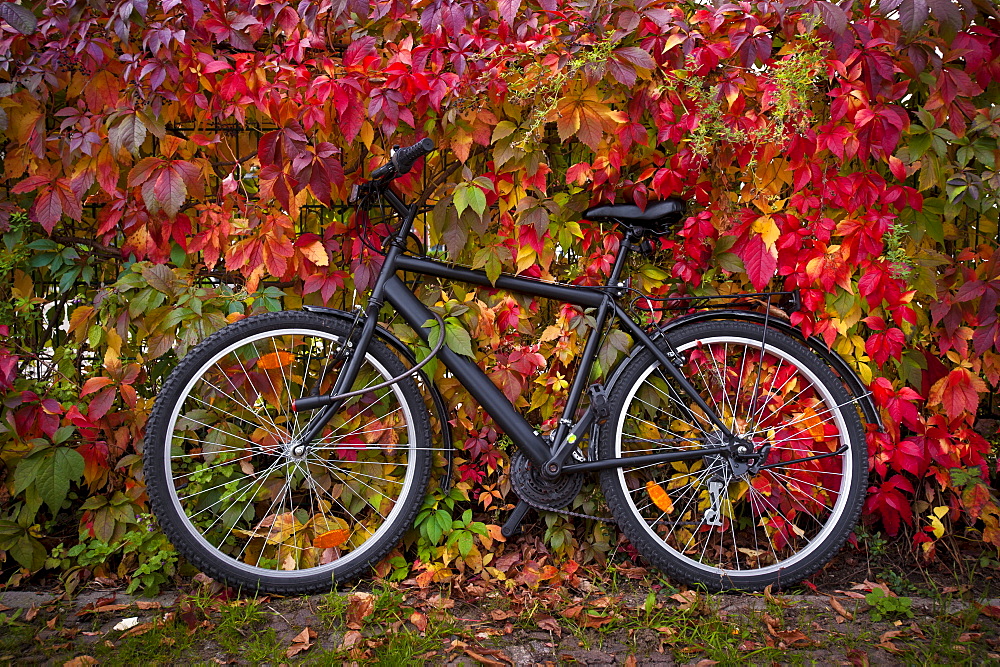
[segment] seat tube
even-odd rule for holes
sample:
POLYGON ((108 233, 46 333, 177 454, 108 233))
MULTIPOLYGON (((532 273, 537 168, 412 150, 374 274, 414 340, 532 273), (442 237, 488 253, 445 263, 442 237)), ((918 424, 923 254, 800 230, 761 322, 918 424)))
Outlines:
MULTIPOLYGON (((564 409, 563 415, 556 430, 553 442, 560 443, 566 436, 578 407, 584 391, 588 385, 593 362, 597 355, 602 333, 612 306, 612 298, 607 296, 598 308, 594 329, 590 332, 564 409)), ((633 247, 630 231, 622 241, 606 286, 610 288, 618 287, 621 274, 633 247)))

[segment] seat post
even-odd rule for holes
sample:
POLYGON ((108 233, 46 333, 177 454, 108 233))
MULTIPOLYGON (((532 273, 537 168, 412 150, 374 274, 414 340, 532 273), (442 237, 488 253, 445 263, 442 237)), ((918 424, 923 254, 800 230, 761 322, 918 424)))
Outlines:
POLYGON ((635 244, 642 240, 642 233, 634 227, 628 225, 627 230, 621 243, 613 265, 611 273, 608 280, 607 286, 618 286, 619 281, 626 262, 635 244))

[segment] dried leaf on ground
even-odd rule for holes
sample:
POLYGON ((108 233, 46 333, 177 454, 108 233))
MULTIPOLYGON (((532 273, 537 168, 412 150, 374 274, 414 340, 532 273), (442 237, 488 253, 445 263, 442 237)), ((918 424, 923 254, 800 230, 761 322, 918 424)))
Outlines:
POLYGON ((507 667, 507 663, 495 660, 474 651, 472 649, 466 648, 464 652, 480 664, 487 665, 491 667, 507 667))
POLYGON ((554 617, 546 615, 536 615, 534 619, 539 628, 556 634, 557 636, 561 636, 561 628, 554 617))
POLYGON ((847 620, 854 620, 854 616, 851 612, 847 611, 839 601, 834 597, 830 595, 830 605, 833 610, 842 617, 847 620))
POLYGON ((410 615, 409 622, 416 627, 418 631, 423 632, 425 631, 428 624, 428 619, 426 615, 420 612, 415 611, 410 615))
POLYGON ((94 657, 87 655, 81 655, 63 663, 63 667, 85 667, 93 665, 97 665, 99 661, 94 657))
POLYGON ((340 646, 341 649, 348 649, 363 641, 363 636, 359 631, 355 630, 349 630, 344 636, 340 646))
POLYGON ((139 624, 125 631, 119 638, 120 639, 142 635, 148 632, 154 628, 155 624, 151 622, 139 624))
POLYGON ((769 584, 763 591, 765 599, 768 602, 776 605, 780 607, 787 607, 792 606, 790 602, 782 597, 775 596, 772 591, 773 589, 773 585, 769 584))
POLYGON ((162 605, 158 602, 155 601, 137 600, 135 604, 141 610, 157 610, 162 608, 162 605))
POLYGON ((297 636, 293 638, 292 642, 285 654, 287 658, 291 658, 307 650, 313 646, 317 635, 310 627, 305 627, 297 636))
POLYGON ((373 613, 374 609, 375 596, 372 593, 360 592, 351 594, 348 599, 347 614, 347 627, 356 630, 360 630, 363 626, 362 621, 373 613))

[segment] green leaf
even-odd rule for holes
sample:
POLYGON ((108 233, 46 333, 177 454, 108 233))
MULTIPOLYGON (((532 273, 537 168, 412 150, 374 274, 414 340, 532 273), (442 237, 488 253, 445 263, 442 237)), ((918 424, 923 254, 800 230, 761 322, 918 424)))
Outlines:
POLYGON ((10 555, 21 565, 26 568, 33 571, 41 569, 44 564, 47 554, 45 549, 41 542, 25 532, 11 547, 9 550, 10 555))
POLYGON ((459 552, 463 557, 467 556, 471 551, 474 546, 474 536, 471 532, 462 530, 458 540, 459 552))
POLYGON ((54 444, 61 444, 67 440, 73 433, 76 429, 76 427, 72 425, 66 425, 57 429, 52 439, 54 444))
POLYGON ((474 356, 471 344, 471 337, 461 324, 456 318, 450 317, 445 320, 445 344, 452 350, 457 353, 470 357, 474 356))
POLYGON ((69 490, 70 481, 78 481, 83 475, 85 464, 83 457, 73 449, 61 447, 51 449, 47 452, 43 462, 39 464, 35 477, 35 486, 43 499, 53 513, 58 512, 69 490))
POLYGON ((468 196, 469 198, 469 189, 467 185, 462 184, 455 187, 453 202, 458 215, 461 216, 462 212, 469 206, 468 196))
POLYGON ((468 189, 468 194, 469 206, 480 216, 484 215, 487 205, 487 201, 484 191, 478 187, 474 186, 468 189))

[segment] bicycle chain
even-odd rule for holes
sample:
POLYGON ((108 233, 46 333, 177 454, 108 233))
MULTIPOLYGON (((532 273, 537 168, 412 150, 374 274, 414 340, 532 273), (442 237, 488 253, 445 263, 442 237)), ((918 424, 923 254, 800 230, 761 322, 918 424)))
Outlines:
POLYGON ((577 517, 589 519, 593 519, 611 524, 617 525, 617 521, 612 517, 604 517, 571 511, 564 508, 557 508, 534 502, 527 498, 521 498, 531 506, 537 510, 547 511, 577 517))

